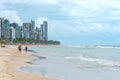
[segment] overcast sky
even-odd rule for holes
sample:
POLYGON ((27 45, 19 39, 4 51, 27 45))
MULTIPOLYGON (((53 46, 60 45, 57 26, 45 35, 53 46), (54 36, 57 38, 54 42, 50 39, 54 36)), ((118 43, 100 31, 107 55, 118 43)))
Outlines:
POLYGON ((49 39, 58 40, 62 42, 62 44, 73 45, 120 45, 120 0, 0 0, 0 17, 4 17, 8 19, 12 22, 16 22, 20 24, 23 22, 28 22, 32 19, 36 21, 36 25, 38 26, 42 21, 43 20, 48 20, 49 24, 49 39))

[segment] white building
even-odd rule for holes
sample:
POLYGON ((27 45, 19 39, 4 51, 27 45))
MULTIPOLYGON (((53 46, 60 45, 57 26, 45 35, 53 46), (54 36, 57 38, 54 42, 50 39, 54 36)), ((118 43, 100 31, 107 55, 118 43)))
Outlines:
POLYGON ((41 24, 41 33, 42 39, 43 41, 47 41, 48 39, 48 22, 47 21, 43 21, 43 24, 41 24))
POLYGON ((0 38, 4 35, 3 33, 3 29, 4 23, 3 25, 4 21, 4 18, 0 18, 0 38))
POLYGON ((0 39, 1 37, 1 29, 2 19, 0 17, 0 39))
POLYGON ((23 32, 23 38, 27 39, 30 38, 29 31, 28 29, 24 29, 23 32))
POLYGON ((10 39, 12 40, 16 38, 15 35, 15 29, 12 27, 10 27, 10 39))
POLYGON ((1 37, 1 25, 0 27, 0 39, 1 37))
POLYGON ((22 30, 23 28, 23 35, 24 33, 23 37, 27 39, 30 38, 30 33, 31 23, 23 23, 22 30))

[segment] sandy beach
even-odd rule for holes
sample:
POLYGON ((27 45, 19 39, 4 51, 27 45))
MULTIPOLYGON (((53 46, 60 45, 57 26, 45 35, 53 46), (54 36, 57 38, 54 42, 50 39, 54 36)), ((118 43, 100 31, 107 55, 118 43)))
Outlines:
POLYGON ((3 48, 0 47, 0 80, 56 80, 53 78, 49 78, 35 74, 27 73, 23 72, 19 70, 17 70, 18 67, 30 65, 24 62, 30 61, 35 57, 30 56, 29 53, 25 53, 24 51, 21 53, 18 52, 17 47, 16 45, 16 48, 7 47, 3 48))

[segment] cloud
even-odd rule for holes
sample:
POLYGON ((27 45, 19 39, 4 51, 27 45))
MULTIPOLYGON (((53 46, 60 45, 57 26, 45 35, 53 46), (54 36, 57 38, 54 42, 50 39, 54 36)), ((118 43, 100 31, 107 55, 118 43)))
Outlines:
POLYGON ((60 2, 62 0, 36 0, 32 1, 30 0, 26 0, 31 2, 29 3, 33 5, 36 4, 56 4, 60 2))
POLYGON ((52 35, 55 34, 54 37, 56 34, 57 38, 59 35, 60 37, 65 36, 74 35, 75 38, 75 35, 82 36, 86 36, 84 35, 89 36, 97 36, 95 37, 99 36, 110 35, 108 36, 119 34, 120 32, 120 23, 115 23, 115 25, 114 25, 111 23, 91 23, 91 22, 86 24, 84 23, 80 23, 80 22, 75 25, 74 24, 72 21, 70 22, 69 23, 64 21, 65 22, 58 20, 60 21, 56 20, 50 20, 49 23, 49 32, 50 36, 54 36, 52 35), (114 26, 111 26, 112 25, 114 26))
POLYGON ((104 1, 98 0, 13 0, 0 0, 0 8, 1 12, 0 15, 8 17, 10 19, 14 19, 10 21, 16 21, 20 23, 21 22, 18 14, 18 10, 20 15, 28 15, 28 18, 26 19, 30 20, 29 18, 34 15, 36 19, 36 25, 39 27, 43 20, 48 20, 49 18, 49 34, 51 38, 60 38, 64 39, 67 36, 73 37, 74 38, 81 37, 81 38, 85 36, 89 37, 93 36, 96 37, 103 36, 103 38, 106 34, 108 36, 115 35, 119 35, 120 33, 120 0, 102 0, 104 1), (19 8, 20 6, 18 5, 22 5, 23 7, 23 9, 20 13, 19 8), (13 7, 14 7, 14 9, 10 10, 5 8, 9 8, 10 5, 10 9, 13 7), (41 15, 45 17, 39 17, 37 16, 42 16, 41 15), (15 8, 16 7, 17 5, 17 8, 15 8))
POLYGON ((43 24, 43 21, 48 21, 48 18, 46 17, 40 17, 36 19, 35 22, 36 26, 39 27, 40 27, 41 24, 43 24))
POLYGON ((120 0, 103 0, 105 1, 97 0, 91 0, 93 1, 89 0, 73 0, 75 1, 71 0, 66 0, 65 4, 61 7, 62 9, 60 10, 63 10, 64 14, 67 14, 72 17, 84 18, 88 17, 86 18, 90 17, 89 18, 99 17, 103 17, 107 18, 113 16, 114 18, 118 18, 120 11, 119 12, 120 8, 120 0))
MULTIPOLYGON (((12 1, 10 0, 0 0, 0 17, 3 17, 10 20, 10 22, 15 22, 21 25, 22 23, 22 21, 21 21, 17 11, 15 10, 11 10, 7 9, 8 7, 9 6, 4 3, 8 3, 12 1)), ((17 0, 15 0, 16 3, 17 0)), ((14 2, 15 1, 13 1, 13 2, 14 2)))
POLYGON ((40 5, 45 4, 56 4, 64 0, 13 0, 15 1, 11 0, 1 0, 0 2, 6 4, 6 3, 11 4, 24 4, 31 5, 42 4, 40 5))
POLYGON ((66 3, 69 3, 73 5, 82 6, 86 8, 93 9, 94 10, 95 9, 102 8, 111 7, 118 8, 119 7, 120 9, 120 0, 103 0, 105 1, 97 0, 91 0, 93 1, 89 0, 73 0, 75 1, 71 0, 66 0, 66 3))
POLYGON ((106 34, 115 34, 120 32, 119 30, 120 24, 119 26, 120 17, 119 19, 120 15, 119 16, 120 12, 120 0, 103 0, 105 1, 97 0, 83 0, 85 1, 81 0, 73 0, 75 1, 70 0, 66 0, 67 5, 65 4, 61 7, 61 11, 65 14, 63 15, 68 15, 66 16, 71 18, 69 19, 68 20, 68 25, 72 28, 74 25, 74 28, 70 30, 73 31, 73 30, 75 31, 71 34, 77 33, 75 34, 81 34, 81 32, 84 36, 86 34, 89 35, 106 34), (77 22, 79 23, 74 23, 77 22))
POLYGON ((10 22, 15 22, 21 25, 22 23, 19 16, 18 15, 17 11, 13 10, 3 10, 2 12, 1 10, 0 17, 3 17, 10 20, 10 22))

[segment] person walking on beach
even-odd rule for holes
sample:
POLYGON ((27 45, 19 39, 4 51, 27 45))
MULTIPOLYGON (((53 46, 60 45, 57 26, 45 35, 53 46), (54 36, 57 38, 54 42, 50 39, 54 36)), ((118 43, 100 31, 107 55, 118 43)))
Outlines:
POLYGON ((28 49, 27 45, 25 45, 25 46, 25 50, 27 53, 28 49))
POLYGON ((19 52, 21 53, 21 44, 19 44, 18 47, 19 52))

